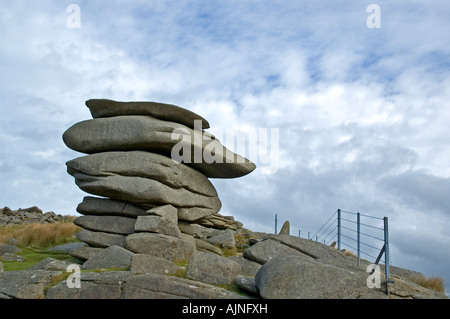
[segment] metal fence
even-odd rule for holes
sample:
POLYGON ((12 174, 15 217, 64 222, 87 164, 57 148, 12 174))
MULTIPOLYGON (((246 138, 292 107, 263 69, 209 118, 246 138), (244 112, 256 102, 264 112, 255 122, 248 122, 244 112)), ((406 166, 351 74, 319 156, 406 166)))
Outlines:
MULTIPOLYGON (((337 209, 318 230, 314 232, 298 229, 291 226, 290 231, 291 235, 316 241, 329 245, 334 242, 340 252, 344 246, 346 250, 356 252, 358 266, 360 266, 361 258, 368 260, 372 260, 375 265, 384 261, 385 269, 386 283, 391 283, 390 276, 390 271, 391 259, 389 249, 389 238, 388 217, 381 218, 357 212, 353 212, 337 209)), ((275 215, 275 233, 277 233, 277 215, 275 215)))

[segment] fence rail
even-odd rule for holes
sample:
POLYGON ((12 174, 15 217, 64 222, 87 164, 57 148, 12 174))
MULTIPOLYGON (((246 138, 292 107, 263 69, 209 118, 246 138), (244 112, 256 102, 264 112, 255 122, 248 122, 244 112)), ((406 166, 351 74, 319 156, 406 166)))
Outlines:
MULTIPOLYGON (((356 252, 358 266, 360 266, 361 258, 374 260, 374 265, 384 261, 385 266, 386 286, 386 291, 388 294, 387 284, 392 282, 390 279, 390 269, 391 259, 389 249, 389 241, 388 220, 387 216, 382 218, 365 214, 337 209, 328 219, 316 232, 305 231, 300 229, 291 228, 290 234, 296 236, 321 242, 329 246, 333 241, 337 243, 337 248, 340 252, 343 246, 347 249, 356 252), (385 258, 382 260, 383 254, 385 258)), ((275 215, 275 233, 277 233, 277 215, 275 215)))

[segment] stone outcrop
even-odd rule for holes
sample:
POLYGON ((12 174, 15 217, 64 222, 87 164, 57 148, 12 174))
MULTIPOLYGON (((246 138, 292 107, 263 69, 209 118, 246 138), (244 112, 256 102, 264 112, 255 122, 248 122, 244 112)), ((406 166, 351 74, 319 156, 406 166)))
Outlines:
MULTIPOLYGON (((85 242, 88 246, 75 249, 70 253, 83 261, 85 268, 105 267, 130 267, 134 255, 147 255, 155 260, 162 259, 174 263, 187 261, 197 252, 209 252, 219 257, 223 256, 222 248, 235 251, 234 232, 243 226, 232 217, 219 215, 222 204, 216 190, 208 178, 234 178, 243 176, 254 170, 256 166, 249 160, 228 150, 213 136, 205 131, 210 125, 202 116, 177 106, 152 102, 121 102, 97 99, 86 101, 93 119, 76 123, 63 134, 63 140, 69 148, 87 154, 67 162, 67 172, 74 177, 76 185, 82 190, 94 196, 86 196, 76 209, 82 215, 73 222, 83 229, 76 235, 79 240, 85 242), (123 256, 114 263, 114 255, 123 256), (174 158, 173 153, 181 158, 174 158)), ((135 260, 133 268, 143 269, 139 262, 135 260)), ((143 262, 145 257, 135 257, 143 262)))
POLYGON ((44 213, 41 209, 36 206, 31 207, 22 209, 21 207, 17 210, 12 210, 8 207, 0 208, 0 226, 5 226, 19 224, 44 223, 53 223, 60 222, 64 221, 66 217, 62 216, 53 212, 48 212, 44 213))

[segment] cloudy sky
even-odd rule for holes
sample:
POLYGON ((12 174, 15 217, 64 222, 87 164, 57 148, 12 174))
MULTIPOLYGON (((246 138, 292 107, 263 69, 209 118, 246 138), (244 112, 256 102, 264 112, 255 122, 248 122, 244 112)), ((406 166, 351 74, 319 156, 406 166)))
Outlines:
POLYGON ((234 146, 219 135, 227 130, 234 132, 279 132, 278 138, 268 145, 269 160, 263 156, 262 135, 258 135, 258 150, 251 159, 259 166, 252 174, 235 180, 213 180, 223 204, 222 215, 233 215, 251 230, 273 232, 275 213, 280 224, 289 219, 292 228, 315 232, 338 208, 379 217, 389 216, 391 259, 393 264, 444 278, 450 291, 450 133, 450 5, 447 0, 349 0, 257 1, 248 0, 196 1, 72 1, 0 1, 0 206, 15 209, 37 205, 45 211, 74 215, 76 206, 85 195, 66 172, 65 162, 82 155, 68 149, 61 140, 62 133, 73 124, 91 117, 84 102, 91 98, 106 98, 124 101, 139 100, 171 103, 190 109, 208 119, 214 132, 229 148, 234 146), (368 10, 369 4, 378 4, 380 20, 368 10), (79 6, 79 21, 75 11, 66 10, 73 2, 79 6), (377 21, 379 28, 368 28, 377 21))

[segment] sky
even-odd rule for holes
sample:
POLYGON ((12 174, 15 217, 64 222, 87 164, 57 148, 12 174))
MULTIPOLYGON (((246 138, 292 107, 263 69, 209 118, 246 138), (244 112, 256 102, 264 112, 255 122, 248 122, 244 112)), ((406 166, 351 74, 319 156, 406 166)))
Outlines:
POLYGON ((61 136, 72 124, 92 118, 84 102, 95 97, 125 101, 152 101, 174 104, 198 113, 209 121, 213 133, 232 150, 235 144, 226 140, 226 132, 256 135, 254 153, 245 154, 258 166, 250 175, 235 179, 212 179, 222 202, 221 214, 233 216, 253 231, 273 232, 276 213, 279 225, 288 219, 293 230, 316 231, 338 209, 389 219, 390 256, 393 265, 439 276, 446 281, 446 292, 450 292, 450 130, 450 4, 445 0, 351 0, 255 1, 251 0, 143 1, 50 1, 0 1, 0 206, 15 209, 33 206, 60 214, 76 215, 76 207, 85 195, 66 171, 65 161, 84 155, 66 148, 61 136))

